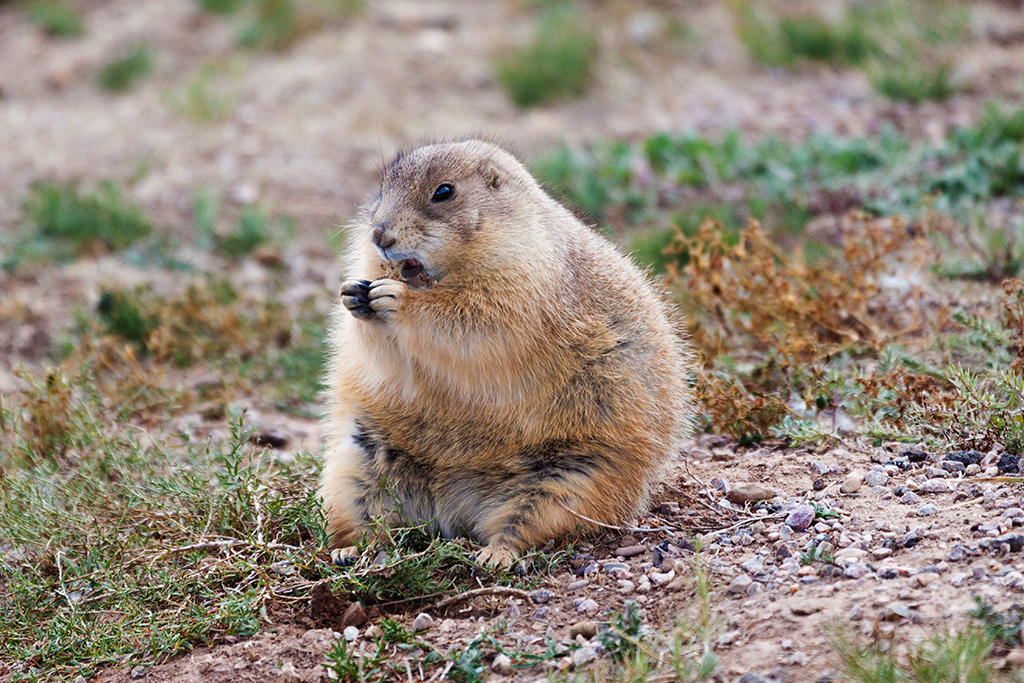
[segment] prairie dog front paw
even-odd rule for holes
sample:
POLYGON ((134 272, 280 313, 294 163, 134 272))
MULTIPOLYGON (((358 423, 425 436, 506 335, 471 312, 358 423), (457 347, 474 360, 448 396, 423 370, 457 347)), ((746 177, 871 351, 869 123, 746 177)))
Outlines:
POLYGON ((402 299, 408 291, 408 287, 404 283, 389 279, 381 279, 372 282, 365 279, 361 280, 348 280, 342 284, 340 292, 342 303, 350 312, 355 317, 362 320, 370 320, 377 319, 386 320, 393 316, 399 309, 402 299))
POLYGON ((356 546, 349 546, 341 548, 336 548, 331 551, 331 557, 333 565, 344 567, 350 566, 358 560, 360 553, 356 546))

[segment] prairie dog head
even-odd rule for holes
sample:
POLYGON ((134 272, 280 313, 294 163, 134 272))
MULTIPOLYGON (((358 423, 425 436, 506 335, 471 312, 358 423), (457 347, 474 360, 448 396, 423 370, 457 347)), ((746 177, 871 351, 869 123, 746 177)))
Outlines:
POLYGON ((528 172, 512 155, 493 145, 477 140, 430 145, 399 156, 385 168, 379 191, 364 208, 362 226, 366 230, 367 248, 374 250, 388 272, 414 286, 427 286, 462 268, 499 267, 516 258, 514 245, 535 243, 529 236, 536 231, 537 196, 545 196, 528 172))

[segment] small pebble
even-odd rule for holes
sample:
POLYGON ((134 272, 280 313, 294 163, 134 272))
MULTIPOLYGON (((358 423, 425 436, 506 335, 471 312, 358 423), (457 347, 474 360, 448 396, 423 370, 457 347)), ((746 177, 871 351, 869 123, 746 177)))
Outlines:
POLYGON ((880 486, 884 486, 888 483, 889 477, 887 473, 883 470, 874 470, 865 475, 864 480, 867 485, 873 487, 880 486))
POLYGON ((880 547, 872 550, 871 553, 872 557, 877 560, 880 560, 885 558, 892 554, 892 549, 884 547, 880 547))
POLYGON ((728 501, 738 504, 744 504, 764 500, 768 500, 774 497, 774 492, 772 488, 754 483, 742 483, 733 486, 727 494, 728 501))
POLYGON ((972 574, 965 572, 960 572, 955 574, 950 577, 949 583, 955 587, 962 587, 966 582, 970 577, 971 579, 972 574))
POLYGON ((939 579, 939 575, 932 572, 925 572, 914 575, 914 579, 916 586, 925 587, 939 579))
POLYGON ((910 615, 910 610, 905 604, 898 602, 892 602, 885 606, 883 610, 883 619, 887 621, 894 621, 903 618, 908 618, 910 615))
POLYGON ((853 579, 860 579, 868 572, 867 567, 863 564, 857 562, 853 562, 845 566, 843 572, 846 577, 853 579))
POLYGON ((785 521, 785 525, 797 531, 802 531, 807 529, 810 525, 814 518, 814 508, 810 505, 800 505, 795 508, 787 517, 785 521))
POLYGON ((424 631, 430 628, 434 624, 434 620, 428 613, 421 613, 416 616, 411 627, 414 632, 424 631))
POLYGON ((840 492, 846 494, 856 493, 860 489, 864 474, 858 471, 854 471, 846 478, 840 488, 840 492))
MULTIPOLYGON (((370 639, 375 640, 382 638, 384 635, 383 630, 376 625, 372 625, 365 630, 365 636, 370 639)), ((442 622, 442 626, 445 624, 442 622)))
POLYGON ((949 555, 948 558, 950 561, 957 562, 964 560, 968 557, 968 550, 959 544, 954 546, 949 555))
POLYGON ((951 492, 954 488, 952 484, 946 480, 941 478, 930 478, 921 485, 921 491, 928 493, 944 493, 951 492))
POLYGON ((549 602, 552 598, 553 594, 550 590, 544 589, 539 589, 532 591, 529 595, 531 600, 536 604, 541 604, 549 602))
POLYGON ((908 505, 915 505, 920 502, 920 497, 915 493, 911 491, 908 491, 900 497, 901 503, 908 505))
POLYGON ((353 642, 357 640, 359 636, 359 629, 354 626, 347 626, 343 631, 343 636, 347 642, 353 642))
POLYGON ((574 667, 578 668, 591 661, 597 658, 597 653, 595 649, 591 647, 581 647, 581 648, 572 653, 572 663, 574 667))
POLYGON ((729 594, 745 594, 753 582, 753 581, 747 574, 739 574, 732 580, 726 590, 729 594))
POLYGON ((916 512, 917 516, 930 516, 936 514, 937 508, 934 504, 926 503, 917 508, 916 512))
POLYGON ((574 640, 581 635, 588 640, 596 636, 598 629, 598 625, 596 622, 588 620, 584 620, 578 622, 570 627, 569 635, 574 640))
POLYGON ((133 667, 130 673, 130 677, 133 679, 141 678, 145 676, 147 672, 147 667, 140 665, 133 667))
POLYGON ((656 585, 661 585, 666 584, 676 577, 674 570, 666 573, 656 572, 652 572, 648 575, 651 582, 656 585))
POLYGON ((583 614, 593 614, 597 612, 599 608, 598 603, 592 599, 588 598, 580 602, 577 608, 577 612, 583 614))
POLYGON ((587 579, 581 579, 571 582, 567 587, 567 591, 571 592, 582 588, 589 585, 590 581, 587 579))
POLYGON ((648 548, 644 545, 635 545, 618 548, 615 552, 615 554, 620 557, 630 557, 644 553, 648 548))
POLYGON ((863 617, 863 608, 858 605, 854 605, 849 611, 847 615, 848 619, 855 621, 860 621, 863 617))
POLYGON ((500 675, 507 676, 512 675, 515 671, 512 665, 512 661, 510 657, 504 654, 498 654, 494 659, 491 666, 492 671, 500 675))
POLYGON ((750 672, 745 674, 738 679, 737 683, 769 683, 768 679, 754 672, 750 672))

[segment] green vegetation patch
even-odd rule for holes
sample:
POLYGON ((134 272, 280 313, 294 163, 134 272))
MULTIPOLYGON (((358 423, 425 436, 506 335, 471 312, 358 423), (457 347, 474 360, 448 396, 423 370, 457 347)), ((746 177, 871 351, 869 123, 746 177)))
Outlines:
MULTIPOLYGON (((856 209, 878 216, 901 216, 912 222, 936 215, 950 219, 959 227, 942 238, 975 261, 967 269, 993 279, 1017 275, 1024 257, 1024 221, 1020 215, 1004 216, 999 223, 985 213, 992 200, 1003 198, 1014 202, 1024 197, 1024 144, 1024 110, 989 105, 976 126, 955 129, 940 143, 914 143, 890 128, 873 138, 843 139, 819 134, 797 144, 770 139, 750 145, 733 132, 716 141, 690 134, 657 134, 640 143, 599 143, 583 150, 563 147, 534 162, 533 171, 561 199, 581 210, 608 232, 617 233, 643 227, 649 242, 653 231, 671 232, 677 226, 690 238, 709 214, 734 233, 751 217, 757 218, 773 236, 800 235, 808 222, 819 216, 839 216, 856 209)), ((663 270, 665 259, 649 264, 663 270)))
POLYGON ((112 60, 104 65, 100 70, 97 76, 97 83, 102 89, 112 92, 124 92, 133 88, 153 72, 153 55, 151 49, 145 46, 138 46, 128 50, 123 55, 112 60))
MULTIPOLYGON (((352 568, 332 567, 316 485, 319 463, 311 453, 281 460, 253 447, 242 415, 231 418, 231 437, 222 444, 197 440, 186 434, 141 445, 123 414, 107 401, 105 388, 90 371, 71 376, 57 369, 41 379, 23 373, 30 389, 0 422, 5 446, 0 453, 0 579, 5 597, 0 603, 0 656, 16 678, 91 677, 105 665, 149 666, 195 646, 253 634, 269 625, 269 613, 281 615, 304 608, 315 585, 325 581, 335 594, 388 608, 389 600, 403 606, 430 603, 444 594, 475 587, 473 549, 467 542, 428 538, 419 527, 377 530, 375 543, 352 568)), ((487 581, 529 587, 509 572, 496 572, 487 581)), ((537 555, 539 568, 558 557, 537 555)), ((393 639, 402 635, 393 627, 385 632, 393 639)))
POLYGON ((569 7, 559 5, 547 10, 541 18, 533 41, 522 49, 512 50, 496 59, 495 66, 499 80, 519 108, 526 108, 560 99, 568 99, 578 97, 585 93, 591 83, 593 64, 598 48, 597 40, 578 14, 569 7))
POLYGON ((57 185, 47 181, 34 185, 23 205, 24 211, 40 237, 65 243, 79 254, 93 251, 98 247, 111 251, 121 250, 150 234, 151 226, 140 209, 125 202, 117 185, 111 182, 102 183, 94 193, 83 193, 71 185, 57 185))
POLYGON ((820 17, 806 14, 777 16, 748 2, 738 4, 739 37, 755 60, 772 66, 788 67, 803 61, 862 68, 867 72, 877 92, 891 99, 915 102, 946 99, 954 93, 949 66, 955 56, 944 47, 959 41, 968 33, 968 12, 963 6, 943 0, 912 2, 908 0, 883 0, 879 2, 848 4, 838 21, 827 21, 820 17))
POLYGON ((61 37, 77 37, 84 35, 85 31, 81 16, 74 8, 62 2, 42 0, 31 5, 26 16, 29 21, 39 26, 43 32, 50 36, 61 37))

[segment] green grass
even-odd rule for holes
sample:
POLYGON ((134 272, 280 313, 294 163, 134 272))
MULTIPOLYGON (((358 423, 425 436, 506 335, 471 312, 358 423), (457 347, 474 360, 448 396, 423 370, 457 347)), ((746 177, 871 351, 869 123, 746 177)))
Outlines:
POLYGON ((75 253, 82 254, 101 248, 110 251, 118 251, 130 246, 151 233, 151 226, 140 209, 125 202, 117 185, 112 182, 105 182, 93 193, 84 193, 70 185, 57 185, 47 181, 33 186, 22 207, 38 237, 65 244, 75 253))
POLYGON ((30 6, 26 16, 29 21, 39 26, 46 35, 58 37, 78 37, 84 35, 85 31, 80 14, 72 7, 62 2, 42 0, 30 6))
POLYGON ((598 48, 596 36, 584 26, 582 18, 569 7, 559 5, 548 9, 541 18, 533 42, 522 48, 509 51, 495 59, 495 68, 500 81, 517 107, 528 108, 557 100, 575 98, 584 94, 590 86, 594 61, 598 48))
POLYGON ((925 101, 942 101, 948 99, 956 92, 950 80, 950 68, 948 64, 931 65, 927 64, 922 65, 906 62, 879 68, 871 82, 877 92, 890 99, 918 103, 925 101))
POLYGON ((295 0, 255 0, 255 18, 239 36, 238 43, 247 48, 265 48, 279 51, 291 46, 301 33, 300 28, 298 6, 295 0))
POLYGON ((244 4, 245 0, 198 0, 199 7, 204 11, 214 14, 227 15, 234 13, 244 4))
POLYGON ((852 683, 896 683, 903 681, 918 683, 938 683, 948 681, 967 683, 985 683, 1005 680, 1002 674, 997 670, 995 660, 989 657, 993 642, 992 638, 976 626, 970 625, 957 630, 935 632, 924 642, 910 646, 906 655, 902 657, 892 641, 864 642, 839 627, 834 627, 828 632, 832 647, 839 658, 838 670, 843 680, 852 683))
MULTIPOLYGON (((997 279, 1018 273, 1024 260, 1024 228, 1018 219, 993 224, 984 215, 984 207, 999 197, 1014 201, 1024 197, 1024 165, 1021 161, 1024 133, 1024 110, 989 105, 980 121, 971 128, 956 129, 941 143, 912 142, 889 128, 872 139, 847 139, 818 135, 796 144, 769 139, 752 145, 730 132, 717 141, 689 134, 657 134, 640 143, 598 143, 587 149, 559 148, 539 159, 531 166, 539 179, 559 198, 580 209, 607 232, 618 233, 643 226, 653 244, 676 225, 691 237, 706 215, 718 219, 733 232, 749 217, 759 218, 773 234, 796 236, 817 215, 843 215, 854 208, 882 216, 900 215, 912 221, 929 214, 950 218, 959 228, 947 237, 946 249, 969 257, 960 272, 974 272, 997 279)), ((642 260, 662 268, 648 253, 642 260)))
POLYGON ((267 211, 257 207, 244 210, 238 221, 236 228, 218 239, 217 249, 220 253, 231 258, 239 258, 249 255, 258 247, 270 241, 269 216, 267 211))
MULTIPOLYGON (((56 370, 43 379, 28 377, 30 388, 22 401, 3 414, 4 448, 0 450, 0 542, 0 581, 5 598, 0 603, 0 660, 13 664, 15 678, 91 677, 104 665, 151 665, 197 645, 218 643, 230 636, 248 636, 270 625, 265 614, 273 607, 280 615, 306 601, 314 583, 326 579, 338 595, 354 595, 368 604, 397 600, 413 606, 438 599, 439 595, 475 586, 473 548, 465 542, 427 538, 419 528, 383 530, 375 546, 351 569, 331 566, 316 487, 319 460, 307 453, 284 462, 252 448, 242 415, 231 419, 231 438, 222 445, 194 440, 185 435, 139 444, 126 416, 105 403, 103 386, 89 370, 73 376, 56 370), (382 548, 389 556, 383 563, 370 563, 382 548)), ((501 571, 487 580, 524 586, 523 580, 501 571)))
POLYGON ((97 84, 104 90, 117 93, 125 92, 135 87, 153 72, 153 57, 151 49, 145 46, 138 46, 128 50, 122 55, 106 63, 100 70, 97 76, 97 84))
POLYGON ((801 62, 819 62, 841 67, 863 68, 869 75, 876 91, 887 98, 915 103, 927 100, 945 100, 956 91, 950 77, 949 65, 957 56, 946 47, 963 39, 968 33, 968 16, 965 7, 942 0, 911 2, 907 0, 882 0, 878 2, 850 4, 838 21, 829 22, 815 15, 787 15, 778 17, 748 2, 739 3, 737 12, 739 36, 753 58, 762 63, 777 67, 790 67, 801 62))
POLYGON ((241 70, 241 63, 236 59, 224 64, 213 61, 204 62, 192 76, 181 87, 166 92, 163 99, 175 112, 193 121, 206 122, 221 120, 232 111, 235 99, 230 81, 241 70))

